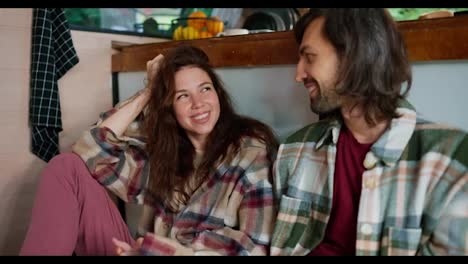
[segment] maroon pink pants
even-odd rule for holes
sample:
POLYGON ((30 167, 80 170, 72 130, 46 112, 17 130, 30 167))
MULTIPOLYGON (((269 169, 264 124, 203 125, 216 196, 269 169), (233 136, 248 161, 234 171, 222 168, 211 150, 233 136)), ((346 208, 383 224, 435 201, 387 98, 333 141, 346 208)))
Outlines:
POLYGON ((41 176, 35 201, 33 207, 30 226, 19 255, 73 255, 115 255, 115 247, 112 241, 112 236, 129 244, 134 243, 128 228, 115 204, 109 196, 105 188, 92 178, 86 166, 80 157, 72 153, 65 153, 54 157, 46 166, 41 176))

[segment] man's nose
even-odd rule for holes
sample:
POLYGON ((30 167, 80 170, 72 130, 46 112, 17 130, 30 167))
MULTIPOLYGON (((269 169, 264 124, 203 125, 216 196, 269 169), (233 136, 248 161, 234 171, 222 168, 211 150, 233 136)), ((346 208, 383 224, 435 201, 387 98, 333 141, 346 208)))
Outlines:
POLYGON ((306 77, 307 76, 305 71, 304 70, 304 66, 302 62, 302 60, 300 60, 297 65, 296 68, 295 76, 295 80, 298 82, 303 82, 303 81, 306 77))

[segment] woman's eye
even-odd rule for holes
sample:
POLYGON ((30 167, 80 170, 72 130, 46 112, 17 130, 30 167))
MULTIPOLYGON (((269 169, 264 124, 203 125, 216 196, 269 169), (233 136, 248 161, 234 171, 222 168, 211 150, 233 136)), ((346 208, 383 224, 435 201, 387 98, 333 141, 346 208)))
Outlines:
POLYGON ((187 95, 186 94, 182 94, 178 96, 177 95, 176 100, 177 100, 187 97, 187 95))
POLYGON ((204 92, 208 91, 212 89, 211 87, 205 87, 201 90, 204 92))

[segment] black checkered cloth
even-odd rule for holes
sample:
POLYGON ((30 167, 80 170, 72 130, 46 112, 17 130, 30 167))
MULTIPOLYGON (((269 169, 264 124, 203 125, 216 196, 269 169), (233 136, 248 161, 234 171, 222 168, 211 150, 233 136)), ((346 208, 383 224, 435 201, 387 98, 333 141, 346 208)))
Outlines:
POLYGON ((58 134, 62 129, 61 114, 59 98, 59 93, 57 81, 70 69, 79 62, 78 57, 74 48, 68 23, 65 16, 64 10, 60 8, 33 8, 32 35, 31 78, 30 83, 31 87, 29 116, 32 136, 32 153, 47 162, 52 158, 59 153, 59 141, 58 134))

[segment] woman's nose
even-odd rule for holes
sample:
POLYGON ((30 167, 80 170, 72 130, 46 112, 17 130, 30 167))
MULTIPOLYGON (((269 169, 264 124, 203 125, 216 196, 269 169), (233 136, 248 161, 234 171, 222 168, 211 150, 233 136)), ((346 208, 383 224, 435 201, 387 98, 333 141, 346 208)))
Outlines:
POLYGON ((192 97, 192 108, 197 109, 195 108, 200 108, 203 104, 203 100, 200 95, 195 95, 193 96, 192 97))

